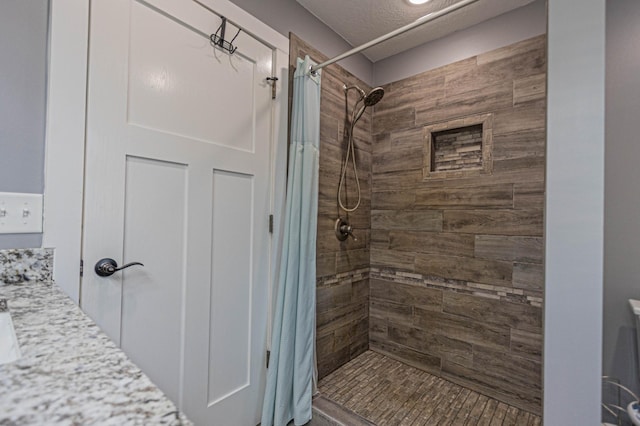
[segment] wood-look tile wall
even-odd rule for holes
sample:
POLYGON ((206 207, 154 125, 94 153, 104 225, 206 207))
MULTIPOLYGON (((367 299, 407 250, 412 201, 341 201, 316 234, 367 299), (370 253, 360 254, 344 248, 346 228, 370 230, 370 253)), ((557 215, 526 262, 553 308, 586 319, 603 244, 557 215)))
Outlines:
MULTIPOLYGON (((357 211, 347 214, 339 209, 337 201, 338 184, 347 144, 345 129, 356 98, 355 91, 350 91, 347 104, 342 84, 356 85, 367 91, 371 88, 335 63, 323 69, 321 85, 321 119, 317 247, 317 348, 319 377, 323 377, 368 349, 369 285, 368 278, 370 235, 371 177, 371 109, 367 110, 357 123, 354 133, 358 173, 362 194, 361 204, 357 211), (334 230, 334 223, 339 216, 348 219, 358 240, 348 239, 343 242, 337 240, 334 230)), ((308 55, 317 63, 322 62, 328 58, 295 35, 290 33, 290 75, 292 79, 296 58, 308 55)), ((352 169, 348 168, 346 183, 347 206, 353 206, 356 201, 355 182, 352 169)))
POLYGON ((541 413, 541 377, 543 258, 543 219, 545 148, 546 63, 545 36, 539 36, 510 46, 448 65, 386 86, 384 99, 375 107, 373 119, 370 274, 370 347, 487 395, 535 413, 541 413), (478 114, 492 114, 493 145, 492 149, 493 169, 490 174, 432 179, 423 176, 425 127, 478 114))

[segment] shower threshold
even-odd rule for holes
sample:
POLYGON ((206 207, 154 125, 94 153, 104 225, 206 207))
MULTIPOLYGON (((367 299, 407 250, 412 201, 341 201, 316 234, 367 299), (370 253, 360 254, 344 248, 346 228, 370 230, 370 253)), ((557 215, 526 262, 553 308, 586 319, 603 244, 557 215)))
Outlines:
POLYGON ((367 351, 319 381, 319 394, 314 400, 314 417, 309 426, 355 426, 482 425, 492 426, 497 425, 537 426, 541 424, 540 417, 443 379, 373 351, 367 351))

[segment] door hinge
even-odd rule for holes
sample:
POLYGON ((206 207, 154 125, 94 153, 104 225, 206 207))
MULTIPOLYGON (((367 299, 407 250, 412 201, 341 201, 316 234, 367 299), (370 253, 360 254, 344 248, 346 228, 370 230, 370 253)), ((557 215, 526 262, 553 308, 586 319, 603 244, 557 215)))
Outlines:
POLYGON ((83 272, 84 266, 82 258, 80 261, 80 277, 83 277, 83 272))
POLYGON ((274 222, 274 217, 271 213, 271 215, 269 215, 269 233, 273 234, 274 222))
POLYGON ((268 349, 266 352, 266 368, 269 368, 270 354, 271 353, 268 349))
POLYGON ((276 99, 277 88, 276 87, 276 82, 279 80, 278 77, 273 76, 275 77, 267 77, 266 80, 271 84, 272 88, 272 99, 276 99))

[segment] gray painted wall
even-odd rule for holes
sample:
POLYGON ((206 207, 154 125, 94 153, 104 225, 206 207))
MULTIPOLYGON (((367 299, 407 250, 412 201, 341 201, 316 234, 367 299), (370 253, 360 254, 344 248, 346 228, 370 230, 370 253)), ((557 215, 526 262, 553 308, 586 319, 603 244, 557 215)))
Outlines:
MULTIPOLYGON (((330 58, 349 50, 353 47, 342 38, 294 0, 229 0, 232 2, 287 37, 291 31, 330 58)), ((340 65, 370 85, 373 80, 373 71, 372 64, 365 56, 358 54, 340 62, 340 65)))
POLYGON ((640 187, 640 168, 636 162, 640 157, 640 141, 637 136, 640 113, 640 58, 637 54, 640 43, 640 3, 636 0, 608 0, 607 4, 606 105, 605 190, 605 227, 603 365, 603 373, 622 379, 622 383, 636 391, 640 390, 638 375, 634 317, 626 301, 630 298, 640 299, 640 187))
POLYGON ((548 0, 547 146, 545 227, 545 266, 543 424, 551 426, 600 424, 602 354, 604 177, 605 31, 605 3, 601 0, 548 0))
POLYGON ((528 5, 483 22, 467 29, 456 32, 441 38, 374 63, 374 85, 381 85, 400 80, 420 73, 530 38, 546 32, 546 0, 537 0, 528 5))
MULTIPOLYGON (((48 0, 1 0, 0 5, 0 57, 2 61, 0 65, 0 192, 43 193, 44 175, 46 89, 47 40, 48 30, 48 0)), ((20 235, 0 234, 0 248, 18 248, 39 247, 42 239, 41 234, 24 234, 20 235)))

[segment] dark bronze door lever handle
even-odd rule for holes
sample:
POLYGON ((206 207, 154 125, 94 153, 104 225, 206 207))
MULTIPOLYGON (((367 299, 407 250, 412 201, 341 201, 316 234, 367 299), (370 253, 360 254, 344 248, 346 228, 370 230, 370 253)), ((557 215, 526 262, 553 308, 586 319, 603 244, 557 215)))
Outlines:
POLYGON ((136 265, 145 266, 139 262, 134 262, 128 263, 118 268, 117 262, 113 259, 109 258, 103 258, 96 263, 94 269, 97 275, 104 277, 110 276, 117 271, 136 265))

